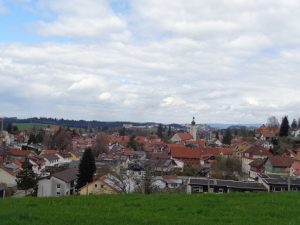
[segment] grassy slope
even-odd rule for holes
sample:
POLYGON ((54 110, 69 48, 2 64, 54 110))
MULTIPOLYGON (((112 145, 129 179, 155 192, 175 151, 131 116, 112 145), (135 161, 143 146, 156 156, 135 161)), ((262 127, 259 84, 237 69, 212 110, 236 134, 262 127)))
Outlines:
POLYGON ((149 196, 135 195, 111 196, 100 196, 53 198, 38 199, 34 198, 0 200, 0 225, 17 224, 69 225, 110 224, 131 224, 139 225, 150 224, 157 225, 161 224, 182 225, 186 224, 190 225, 197 224, 225 224, 278 225, 282 224, 287 225, 293 225, 300 224, 300 193, 289 193, 265 194, 234 194, 212 195, 153 195, 149 196))
POLYGON ((30 130, 34 128, 39 129, 43 128, 47 128, 48 126, 47 124, 31 123, 15 123, 15 124, 18 128, 21 131, 26 130, 30 130))

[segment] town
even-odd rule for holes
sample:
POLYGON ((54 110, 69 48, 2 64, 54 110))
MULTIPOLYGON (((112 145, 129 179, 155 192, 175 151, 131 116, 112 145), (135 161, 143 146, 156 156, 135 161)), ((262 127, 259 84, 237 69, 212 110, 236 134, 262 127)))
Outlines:
POLYGON ((43 197, 58 196, 140 193, 144 194, 159 193, 179 193, 194 194, 199 193, 256 192, 271 192, 300 191, 300 123, 295 119, 290 123, 287 116, 280 121, 272 115, 265 123, 257 127, 234 126, 223 129, 197 124, 194 116, 191 122, 178 127, 170 125, 158 124, 140 126, 128 124, 115 128, 108 128, 101 130, 92 128, 84 129, 53 125, 43 125, 21 126, 16 123, 6 123, 2 118, 0 138, 1 143, 0 152, 0 198, 32 196, 43 197))

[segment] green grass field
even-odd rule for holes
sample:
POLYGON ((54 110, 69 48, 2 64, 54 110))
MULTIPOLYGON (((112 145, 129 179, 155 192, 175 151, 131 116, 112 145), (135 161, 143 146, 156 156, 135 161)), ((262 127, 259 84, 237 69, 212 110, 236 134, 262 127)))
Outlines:
POLYGON ((55 198, 38 198, 8 199, 0 200, 0 225, 18 225, 23 224, 34 225, 38 224, 45 225, 88 225, 93 224, 110 225, 114 224, 143 225, 158 225, 162 224, 179 225, 211 225, 221 224, 244 225, 300 225, 300 193, 281 193, 271 194, 267 193, 251 194, 234 194, 180 195, 152 195, 148 196, 138 195, 98 196, 91 196, 55 198))
POLYGON ((21 131, 34 129, 33 128, 39 129, 43 128, 47 128, 48 126, 47 124, 33 123, 15 123, 15 124, 18 128, 21 131))

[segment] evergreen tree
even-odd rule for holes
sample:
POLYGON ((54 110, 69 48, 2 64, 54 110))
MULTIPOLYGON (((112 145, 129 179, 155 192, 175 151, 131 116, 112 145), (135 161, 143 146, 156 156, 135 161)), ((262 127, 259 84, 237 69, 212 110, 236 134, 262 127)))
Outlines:
POLYGON ((119 130, 119 135, 121 136, 125 136, 126 135, 126 131, 125 127, 121 127, 123 128, 119 130))
POLYGON ((227 128, 224 136, 223 139, 223 144, 230 145, 232 140, 232 136, 231 131, 228 127, 228 130, 227 128))
POLYGON ((298 125, 296 119, 293 119, 291 126, 292 130, 293 129, 297 128, 298 125))
POLYGON ((163 136, 163 131, 162 124, 159 124, 158 128, 157 129, 157 134, 161 139, 163 136))
POLYGON ((96 170, 95 159, 93 154, 91 148, 87 148, 84 153, 80 162, 79 167, 79 172, 78 177, 77 184, 76 188, 79 189, 85 185, 89 182, 92 182, 94 175, 94 174, 96 170))
POLYGON ((35 135, 31 133, 28 140, 28 144, 35 144, 36 142, 36 136, 35 135))
POLYGON ((12 123, 8 123, 6 127, 6 131, 9 133, 12 133, 13 129, 13 127, 12 123))
POLYGON ((18 189, 21 190, 25 190, 25 195, 27 195, 27 191, 32 188, 34 190, 34 194, 38 193, 37 192, 37 177, 35 173, 33 172, 31 163, 30 163, 28 158, 26 158, 22 166, 23 170, 16 176, 17 178, 16 180, 18 189))
POLYGON ((168 137, 171 137, 172 135, 172 130, 170 125, 169 124, 168 133, 168 137))
POLYGON ((219 140, 219 132, 217 130, 216 135, 216 139, 219 140))
POLYGON ((282 120, 282 122, 280 127, 279 136, 282 137, 287 137, 289 132, 289 127, 290 129, 289 122, 287 116, 285 116, 282 120))

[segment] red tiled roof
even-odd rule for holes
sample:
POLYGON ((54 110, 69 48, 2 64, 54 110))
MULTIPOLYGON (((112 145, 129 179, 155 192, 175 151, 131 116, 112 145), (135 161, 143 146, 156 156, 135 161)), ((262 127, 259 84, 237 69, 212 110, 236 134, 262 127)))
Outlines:
POLYGON ((290 167, 292 165, 293 161, 293 159, 288 157, 278 156, 272 156, 268 158, 270 159, 269 160, 272 166, 275 167, 290 167))
POLYGON ((31 154, 35 154, 35 153, 29 150, 22 150, 14 149, 10 149, 9 151, 9 155, 14 156, 22 156, 26 157, 24 156, 29 156, 31 154))
POLYGON ((179 146, 175 146, 171 147, 171 155, 173 158, 177 158, 182 159, 180 158, 191 159, 200 159, 201 156, 200 151, 199 149, 194 149, 188 148, 184 146, 178 145, 179 146))
POLYGON ((247 153, 251 156, 250 157, 255 155, 258 156, 272 156, 271 152, 267 149, 259 145, 253 145, 251 146, 244 151, 243 154, 247 153))
POLYGON ((177 133, 177 134, 181 140, 182 141, 192 140, 193 138, 193 137, 190 133, 184 132, 180 132, 182 133, 177 133))
POLYGON ((130 149, 126 149, 122 150, 121 154, 124 155, 131 156, 135 155, 135 151, 130 149))
POLYGON ((187 141, 187 144, 195 144, 199 146, 200 147, 205 147, 206 143, 206 141, 201 139, 199 140, 195 140, 197 141, 191 140, 187 141))
POLYGON ((175 175, 163 175, 162 178, 166 180, 171 180, 179 178, 175 175))
POLYGON ((41 154, 42 155, 53 154, 57 154, 60 152, 57 150, 43 150, 41 154))

